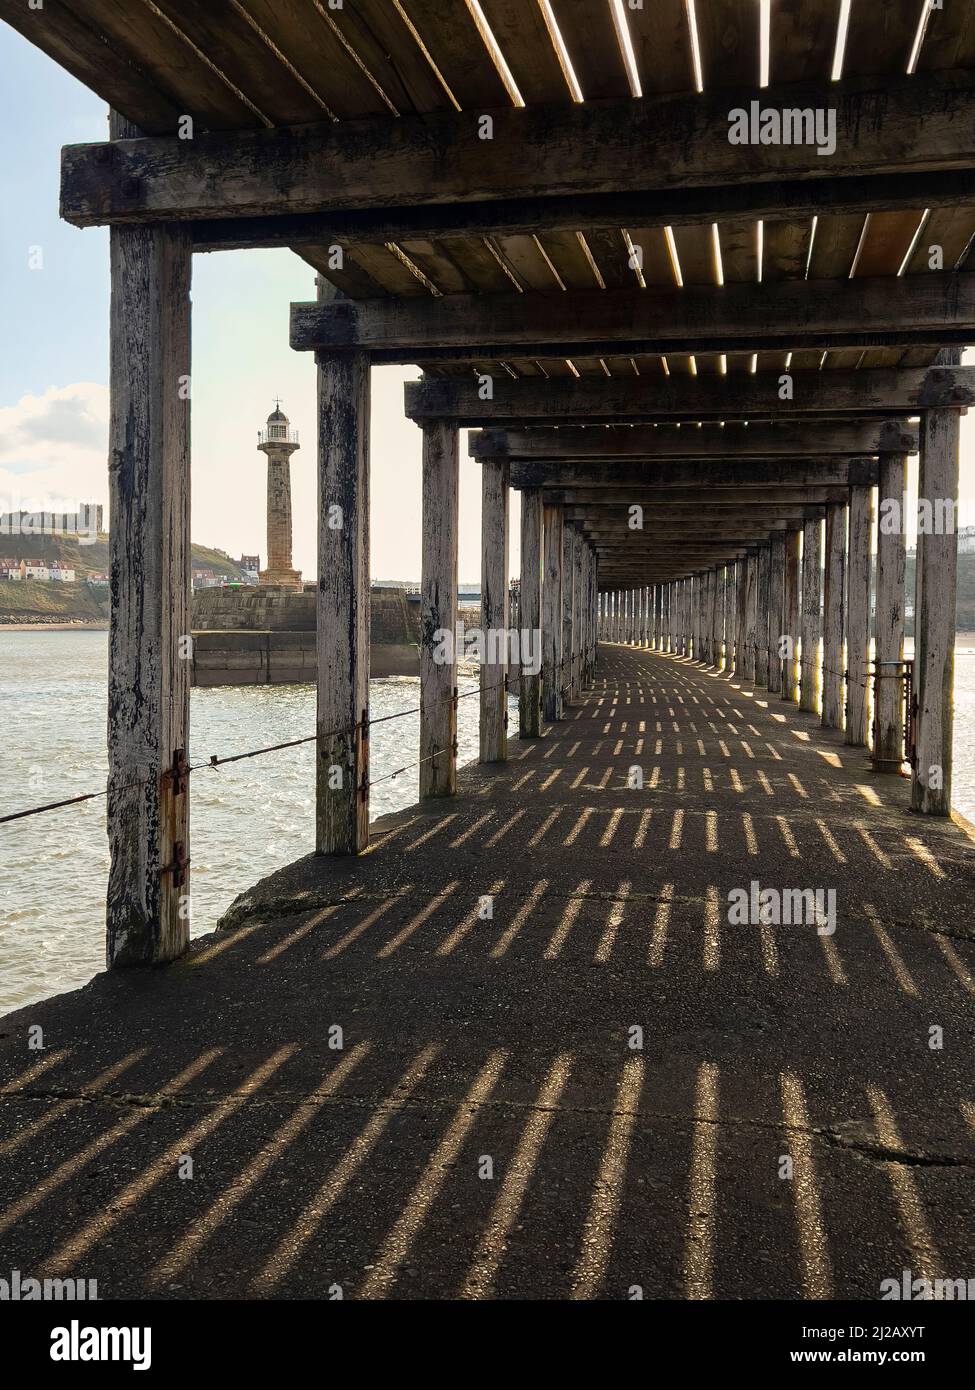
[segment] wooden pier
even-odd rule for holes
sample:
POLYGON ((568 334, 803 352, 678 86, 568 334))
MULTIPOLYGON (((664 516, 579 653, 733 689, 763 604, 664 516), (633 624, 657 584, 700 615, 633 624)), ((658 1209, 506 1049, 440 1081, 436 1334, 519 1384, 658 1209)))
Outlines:
POLYGON ((50 1038, 45 1058, 25 1057, 19 1015, 2 1044, 13 1145, 30 1136, 31 1169, 8 1168, 5 1216, 17 1261, 104 1269, 113 1292, 355 1294, 738 1297, 876 1295, 885 1274, 959 1268, 972 1211, 960 1187, 971 1159, 972 844, 950 812, 960 414, 975 402, 975 370, 960 361, 975 332, 975 32, 967 7, 855 0, 841 24, 837 1, 610 4, 349 0, 339 7, 229 3, 140 6, 137 25, 100 0, 35 8, 0 0, 0 15, 108 102, 111 139, 62 151, 61 214, 76 227, 110 226, 112 278, 108 965, 126 968, 29 1012, 50 1038), (291 306, 291 346, 314 355, 318 384, 316 853, 245 896, 218 937, 189 946, 193 859, 188 729, 190 284, 195 253, 287 245, 318 272, 314 299, 291 306), (420 365, 403 406, 422 433, 422 626, 418 808, 369 828, 370 384, 375 363, 420 365), (457 769, 455 667, 443 654, 456 622, 461 431, 483 474, 481 766, 457 769), (752 892, 835 894, 835 932, 755 918, 752 892), (905 470, 919 457, 916 657, 904 662, 905 470), (739 145, 728 127, 758 100, 806 137, 739 145), (509 629, 510 490, 522 493, 518 636, 509 629), (172 1202, 176 1157, 200 1158, 188 1198, 172 1202), (508 679, 519 675, 519 727, 507 729, 508 679), (830 117, 832 148, 816 143, 817 116, 830 117), (756 920, 734 922, 736 890, 756 920))

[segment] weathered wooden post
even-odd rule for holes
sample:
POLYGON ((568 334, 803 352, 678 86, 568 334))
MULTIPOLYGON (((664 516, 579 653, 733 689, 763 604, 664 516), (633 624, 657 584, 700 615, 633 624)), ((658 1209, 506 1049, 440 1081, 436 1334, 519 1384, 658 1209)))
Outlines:
POLYGON ((663 649, 662 640, 662 632, 663 586, 659 583, 654 586, 654 625, 653 646, 655 650, 659 651, 663 649))
POLYGON ((562 569, 563 515, 561 506, 544 504, 543 511, 544 572, 542 602, 543 662, 543 708, 545 719, 552 723, 563 717, 562 614, 562 569))
MULTIPOLYGON (((903 689, 898 674, 904 655, 904 622, 906 547, 905 502, 906 460, 903 455, 884 453, 880 455, 878 501, 876 605, 875 630, 875 666, 878 674, 874 686, 874 718, 873 765, 880 772, 898 772, 904 758, 903 689)), ((915 608, 915 630, 920 619, 915 608)))
POLYGON ((776 533, 772 538, 770 550, 769 605, 769 656, 768 687, 769 693, 780 693, 782 688, 782 664, 780 642, 783 631, 784 581, 785 577, 785 533, 776 533))
POLYGON ((770 596, 771 574, 771 544, 763 541, 758 548, 757 604, 756 647, 756 668, 755 679, 758 686, 767 688, 769 681, 770 651, 770 596))
POLYGON ((481 655, 480 688, 479 760, 484 764, 507 759, 507 694, 509 607, 508 565, 509 561, 510 467, 507 461, 485 459, 482 464, 481 563, 481 625, 484 648, 481 655))
POLYGON ((735 661, 734 674, 739 680, 746 679, 747 660, 747 558, 743 557, 736 562, 736 607, 735 630, 735 661))
POLYGON ((822 722, 825 727, 841 729, 844 704, 843 678, 844 674, 843 650, 844 635, 846 532, 847 528, 846 503, 828 503, 826 508, 823 622, 823 645, 822 722))
MULTIPOLYGON (((191 243, 188 233, 179 226, 111 227, 109 506, 110 632, 109 643, 107 820, 110 860, 106 910, 107 964, 114 967, 156 964, 179 957, 189 941, 189 786, 183 769, 188 759, 190 636, 190 474, 189 431, 191 243)), ((117 139, 140 133, 113 112, 111 134, 117 139)))
POLYGON ((578 576, 575 563, 576 529, 573 523, 563 523, 562 534, 562 657, 563 663, 562 676, 563 704, 571 701, 577 695, 577 675, 581 656, 577 649, 582 626, 581 611, 578 607, 578 576))
POLYGON ((579 699, 586 681, 586 632, 583 625, 583 615, 586 608, 586 586, 583 581, 584 556, 588 547, 582 528, 576 523, 576 544, 573 549, 572 564, 572 600, 573 612, 579 614, 579 629, 576 633, 576 648, 572 665, 572 691, 573 699, 579 699))
POLYGON ((349 854, 363 851, 368 844, 369 798, 368 716, 370 647, 369 468, 370 364, 365 354, 317 353, 318 395, 318 539, 317 647, 318 659, 316 795, 316 853, 349 854))
POLYGON ((724 566, 718 566, 712 571, 711 580, 712 599, 711 608, 711 665, 717 670, 721 669, 722 659, 724 592, 725 576, 724 566))
POLYGON ((790 528, 786 532, 784 546, 784 593, 781 649, 785 654, 782 660, 781 695, 783 699, 795 703, 798 698, 798 668, 800 625, 800 547, 802 531, 790 528))
POLYGON ((956 522, 959 476, 960 420, 958 410, 928 410, 922 413, 918 494, 917 570, 920 601, 915 610, 915 652, 914 671, 917 705, 916 753, 912 779, 911 802, 913 809, 930 815, 949 816, 951 809, 954 657, 955 652, 957 536, 956 522))
POLYGON ((870 486, 854 485, 850 489, 847 581, 846 630, 846 665, 847 671, 845 743, 852 746, 864 746, 868 743, 866 690, 868 665, 871 580, 871 543, 873 519, 873 492, 870 486))
POLYGON ((424 423, 422 431, 422 537, 421 560, 420 743, 419 793, 421 799, 456 793, 457 722, 455 653, 458 609, 459 433, 455 423, 437 420, 424 423))
POLYGON ((758 627, 758 554, 756 549, 752 549, 748 552, 745 564, 745 639, 744 677, 747 682, 756 683, 756 658, 758 627))
POLYGON ((520 631, 521 665, 519 685, 519 738, 539 737, 541 731, 541 676, 538 668, 540 661, 541 594, 542 572, 542 496, 540 488, 523 489, 521 496, 521 538, 520 631))
POLYGON ((820 519, 806 518, 803 527, 802 582, 801 597, 801 650, 800 709, 818 713, 820 682, 821 592, 821 573, 822 523, 820 519))

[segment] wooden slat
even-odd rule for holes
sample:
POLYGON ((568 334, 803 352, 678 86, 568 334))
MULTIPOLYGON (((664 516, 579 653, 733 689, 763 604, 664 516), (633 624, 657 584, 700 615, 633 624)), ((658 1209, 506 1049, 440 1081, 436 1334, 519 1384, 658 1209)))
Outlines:
POLYGON ((450 254, 442 239, 435 241, 427 239, 406 239, 397 243, 409 258, 418 266, 442 294, 469 292, 477 287, 464 273, 450 254))
POLYGON ((771 9, 770 34, 770 82, 788 82, 821 79, 825 81, 830 77, 842 0, 774 0, 771 9))
POLYGON ((905 270, 906 275, 929 273, 930 269, 929 260, 932 246, 941 246, 944 269, 957 268, 962 261, 975 233, 975 208, 958 208, 954 209, 934 209, 922 230, 918 243, 905 270))
POLYGON ((481 7, 526 105, 551 104, 569 99, 569 88, 539 6, 522 0, 481 0, 481 7))
POLYGON ((619 228, 602 231, 587 231, 582 235, 598 268, 604 284, 608 289, 635 285, 635 273, 629 263, 630 254, 623 233, 619 228))
POLYGON ((685 284, 715 284, 717 279, 714 261, 711 226, 707 225, 675 228, 673 233, 676 244, 682 279, 685 284))
POLYGON ((896 275, 915 235, 923 213, 923 209, 910 211, 870 214, 855 269, 855 277, 872 277, 884 275, 896 275))
MULTIPOLYGON (((338 117, 342 118, 391 113, 388 104, 343 43, 334 25, 329 22, 327 10, 308 5, 305 0, 237 0, 304 79, 338 117)), ((129 3, 125 6, 129 12, 138 7, 129 3)))
POLYGON ((813 372, 818 370, 824 354, 818 350, 803 350, 792 353, 791 359, 788 370, 792 372, 813 372))
POLYGON ((820 217, 817 223, 808 276, 812 279, 837 279, 847 277, 853 265, 865 220, 861 214, 848 214, 842 216, 820 217))
POLYGON ((631 95, 620 47, 608 4, 594 4, 592 0, 552 0, 552 8, 584 98, 590 100, 621 98, 631 95))
POLYGON ((508 292, 516 288, 494 255, 484 238, 444 238, 439 244, 474 289, 484 292, 508 292))
POLYGON ((842 73, 843 77, 906 72, 922 6, 905 0, 852 0, 842 73))
POLYGON ((563 282, 567 288, 595 288, 598 282, 576 232, 552 232, 541 238, 541 243, 563 282))
POLYGON ((61 0, 48 0, 42 10, 32 9, 18 0, 0 0, 0 17, 130 121, 149 134, 169 133, 176 129, 181 110, 179 106, 126 51, 109 45, 101 33, 82 21, 61 0))
POLYGON ((321 121, 328 113, 327 104, 313 96, 241 14, 231 0, 153 0, 159 10, 206 55, 218 70, 274 124, 287 125, 321 121))
POLYGON ((538 241, 532 236, 498 237, 496 242, 498 249, 522 285, 529 289, 542 290, 554 290, 559 288, 555 272, 543 253, 538 241))
POLYGON ((925 34, 917 65, 918 72, 975 66, 975 7, 966 0, 944 0, 940 9, 930 9, 925 34))
POLYGON ((630 238, 634 248, 640 248, 642 255, 642 273, 647 285, 660 285, 673 286, 676 282, 670 256, 667 249, 663 228, 659 227, 637 227, 628 229, 630 238))
POLYGON ((329 18, 399 112, 427 113, 453 109, 449 96, 390 0, 346 0, 341 9, 329 10, 329 18))
POLYGON ((351 261, 392 295, 407 297, 427 296, 429 291, 396 256, 383 245, 358 243, 347 252, 346 261, 351 261))
POLYGON ((705 91, 737 86, 758 88, 760 75, 759 46, 759 25, 760 7, 756 0, 709 0, 707 4, 695 6, 704 86, 705 91))
POLYGON ((724 279, 726 283, 756 283, 758 278, 757 223, 736 223, 732 224, 719 224, 719 231, 724 279))
POLYGON ((442 76, 462 109, 502 107, 511 103, 500 76, 483 41, 468 7, 463 3, 444 4, 442 0, 401 0, 402 7, 409 17, 433 63, 442 76))
POLYGON ((343 266, 339 270, 331 265, 331 247, 302 246, 297 252, 328 281, 349 298, 384 298, 391 292, 360 267, 350 253, 352 248, 342 244, 343 256, 343 266))
MULTIPOLYGON (((46 23, 61 30, 64 23, 62 10, 73 9, 78 18, 105 37, 114 52, 127 55, 132 63, 143 70, 159 90, 170 97, 180 112, 191 114, 198 129, 235 129, 261 126, 263 122, 230 86, 220 80, 200 55, 156 13, 142 4, 134 6, 127 0, 74 0, 70 5, 53 8, 47 3, 41 13, 47 17, 46 23)), ((155 127, 140 119, 136 123, 145 131, 155 133, 155 127)), ((103 68, 110 65, 103 58, 103 68)))
POLYGON ((809 256, 809 246, 812 229, 812 221, 771 220, 764 223, 764 239, 762 276, 763 282, 804 278, 809 256))
POLYGON ((624 7, 643 95, 664 94, 694 91, 694 81, 690 37, 684 0, 653 0, 637 10, 624 7))

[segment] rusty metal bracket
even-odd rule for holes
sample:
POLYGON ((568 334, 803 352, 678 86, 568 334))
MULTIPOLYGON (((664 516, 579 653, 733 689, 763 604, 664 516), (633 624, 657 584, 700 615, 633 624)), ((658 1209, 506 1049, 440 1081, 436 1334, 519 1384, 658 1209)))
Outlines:
POLYGON ((175 841, 173 848, 173 861, 162 868, 161 873, 172 873, 174 887, 182 887, 186 880, 186 871, 190 866, 190 859, 186 853, 184 841, 175 841))

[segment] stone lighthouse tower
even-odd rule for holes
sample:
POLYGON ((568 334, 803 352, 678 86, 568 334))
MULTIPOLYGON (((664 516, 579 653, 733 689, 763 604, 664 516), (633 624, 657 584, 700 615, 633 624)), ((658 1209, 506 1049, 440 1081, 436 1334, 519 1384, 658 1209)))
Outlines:
POLYGON ((292 568, 292 513, 290 467, 290 457, 299 447, 297 432, 291 429, 288 419, 277 401, 273 412, 269 415, 265 429, 259 431, 258 449, 266 454, 268 462, 267 479, 267 549, 266 568, 260 571, 258 577, 259 586, 301 591, 301 573, 292 568))

